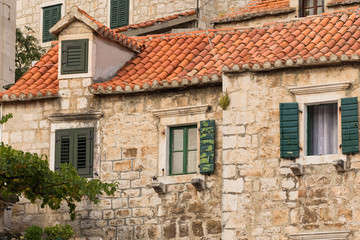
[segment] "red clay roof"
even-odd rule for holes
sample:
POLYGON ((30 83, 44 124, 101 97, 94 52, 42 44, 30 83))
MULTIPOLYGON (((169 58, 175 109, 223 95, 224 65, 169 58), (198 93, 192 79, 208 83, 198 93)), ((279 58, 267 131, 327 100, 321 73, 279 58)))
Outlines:
POLYGON ((250 19, 254 17, 274 14, 278 14, 291 12, 295 11, 295 8, 289 8, 289 0, 252 0, 247 4, 241 8, 236 11, 226 15, 213 19, 213 23, 229 22, 234 21, 238 21, 250 19))
POLYGON ((166 22, 171 20, 176 19, 183 16, 191 16, 196 14, 196 10, 191 10, 193 11, 189 11, 178 14, 173 15, 153 20, 146 21, 141 23, 129 25, 114 29, 117 32, 123 32, 128 30, 131 29, 145 28, 159 23, 166 22))
POLYGON ((0 97, 3 100, 23 100, 37 98, 47 98, 57 96, 59 87, 58 72, 58 44, 57 44, 49 50, 46 54, 42 56, 40 60, 11 87, 5 91, 0 93, 0 97))
MULTIPOLYGON (((339 11, 333 14, 326 14, 270 24, 255 28, 211 30, 177 34, 154 35, 145 37, 135 37, 140 42, 145 42, 147 46, 144 51, 136 56, 121 68, 115 77, 108 81, 91 85, 89 90, 96 94, 108 94, 125 93, 137 91, 150 91, 165 87, 177 87, 221 81, 221 72, 262 71, 268 71, 272 69, 332 64, 341 62, 360 61, 360 17, 357 13, 357 8, 353 8, 346 11, 339 11)), ((56 95, 58 90, 57 69, 57 46, 53 48, 10 89, 0 94, 3 100, 21 100, 27 97, 39 96, 43 97, 51 94, 56 95)))
POLYGON ((360 16, 354 11, 341 12, 334 14, 327 14, 268 25, 258 28, 251 28, 240 30, 220 30, 206 31, 188 34, 171 34, 153 38, 146 43, 148 46, 144 51, 118 71, 117 75, 109 81, 91 85, 90 90, 95 93, 102 94, 150 90, 162 87, 175 87, 183 85, 204 83, 211 81, 221 81, 220 72, 225 71, 250 71, 269 70, 273 68, 294 67, 327 63, 332 61, 347 60, 358 60, 360 52, 360 16))

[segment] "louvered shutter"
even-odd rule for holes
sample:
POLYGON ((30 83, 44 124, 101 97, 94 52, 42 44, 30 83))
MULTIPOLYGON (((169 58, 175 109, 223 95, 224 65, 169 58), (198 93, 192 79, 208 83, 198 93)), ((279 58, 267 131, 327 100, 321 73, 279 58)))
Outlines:
POLYGON ((110 22, 110 26, 111 28, 115 28, 128 25, 129 19, 129 0, 111 0, 110 22))
POLYGON ((359 141, 358 118, 358 104, 357 97, 352 97, 350 98, 345 98, 341 99, 341 115, 342 137, 342 154, 351 154, 359 152, 359 141))
POLYGON ((93 149, 92 151, 93 145, 93 131, 92 127, 87 129, 78 129, 78 130, 74 132, 74 166, 75 166, 77 170, 79 175, 85 177, 92 177, 92 155, 93 149))
POLYGON ((214 172, 215 162, 215 120, 208 120, 204 121, 201 121, 200 124, 200 166, 199 164, 200 169, 200 173, 205 174, 209 174, 214 172))
POLYGON ((298 114, 299 112, 298 107, 298 103, 280 103, 280 152, 281 158, 285 158, 292 159, 299 157, 299 123, 298 114))
POLYGON ((51 41, 56 39, 49 31, 51 27, 52 27, 60 20, 61 16, 61 5, 54 5, 56 6, 52 6, 43 8, 43 42, 51 41))
POLYGON ((55 170, 59 171, 60 169, 60 164, 67 163, 71 163, 71 159, 73 154, 73 150, 72 141, 73 135, 71 131, 61 130, 57 130, 55 134, 55 170))
POLYGON ((88 70, 88 46, 89 42, 88 39, 81 39, 77 40, 66 40, 61 42, 62 55, 61 56, 61 73, 63 74, 86 73, 88 70))

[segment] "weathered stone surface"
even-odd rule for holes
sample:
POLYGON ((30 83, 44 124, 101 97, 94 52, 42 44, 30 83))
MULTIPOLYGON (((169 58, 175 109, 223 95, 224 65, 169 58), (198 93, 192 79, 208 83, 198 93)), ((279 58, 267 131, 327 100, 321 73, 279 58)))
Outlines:
POLYGON ((192 227, 192 231, 194 236, 200 237, 204 236, 203 228, 202 223, 203 222, 193 222, 192 227))
POLYGON ((210 234, 222 233, 221 232, 221 222, 219 221, 209 220, 211 221, 207 221, 206 224, 207 233, 210 234))
POLYGON ((164 237, 167 239, 175 238, 176 234, 176 224, 174 223, 168 223, 170 224, 165 224, 164 228, 163 229, 164 233, 164 237))

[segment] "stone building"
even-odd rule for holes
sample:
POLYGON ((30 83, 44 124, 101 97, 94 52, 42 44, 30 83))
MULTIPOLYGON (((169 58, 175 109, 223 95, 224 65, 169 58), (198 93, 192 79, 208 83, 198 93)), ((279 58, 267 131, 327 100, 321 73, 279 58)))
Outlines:
POLYGON ((3 86, 14 82, 15 78, 15 27, 15 22, 16 2, 11 0, 1 0, 0 3, 0 89, 3 90, 3 86))
MULTIPOLYGON (((85 200, 78 204, 76 221, 70 221, 65 205, 57 212, 23 200, 13 207, 13 228, 20 231, 33 224, 44 226, 57 223, 68 223, 74 227, 77 239, 185 239, 291 239, 360 239, 360 194, 358 188, 360 176, 358 113, 360 42, 360 18, 357 5, 320 15, 283 19, 279 9, 268 15, 262 14, 262 4, 251 2, 239 10, 236 22, 225 16, 235 28, 217 29, 133 37, 128 37, 117 29, 113 31, 76 6, 49 30, 60 40, 13 86, 0 94, 4 114, 13 113, 14 118, 4 125, 1 134, 3 141, 18 149, 49 155, 51 169, 56 171, 60 162, 71 162, 82 176, 107 181, 119 181, 120 187, 114 197, 103 196, 99 205, 93 205, 85 200), (280 21, 257 26, 239 28, 237 24, 248 21, 243 14, 249 7, 258 21, 270 20, 276 15, 280 21), (228 97, 231 104, 220 104, 228 97)), ((320 8, 327 10, 326 6, 341 6, 355 3, 344 0, 323 4, 320 8)))

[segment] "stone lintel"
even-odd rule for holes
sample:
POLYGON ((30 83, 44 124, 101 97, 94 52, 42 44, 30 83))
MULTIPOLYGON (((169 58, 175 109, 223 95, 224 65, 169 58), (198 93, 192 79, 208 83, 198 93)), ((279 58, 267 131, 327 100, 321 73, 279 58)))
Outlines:
POLYGON ((73 121, 76 120, 96 120, 102 117, 103 117, 104 114, 100 112, 90 112, 86 113, 75 113, 63 114, 59 113, 50 115, 48 118, 51 122, 73 121))
POLYGON ((335 232, 323 232, 307 233, 289 234, 290 240, 300 240, 300 239, 304 240, 308 239, 308 240, 312 239, 311 240, 317 239, 315 240, 346 240, 350 234, 350 232, 348 231, 339 231, 335 232))
POLYGON ((181 116, 188 115, 202 114, 207 112, 210 107, 209 105, 202 105, 198 106, 193 106, 174 108, 160 110, 156 110, 152 111, 153 115, 160 118, 167 117, 181 116))
POLYGON ((345 90, 349 88, 351 84, 351 82, 340 82, 338 83, 330 83, 314 85, 301 86, 295 87, 290 87, 288 88, 293 94, 298 95, 314 94, 318 93, 331 92, 341 91, 345 90))

